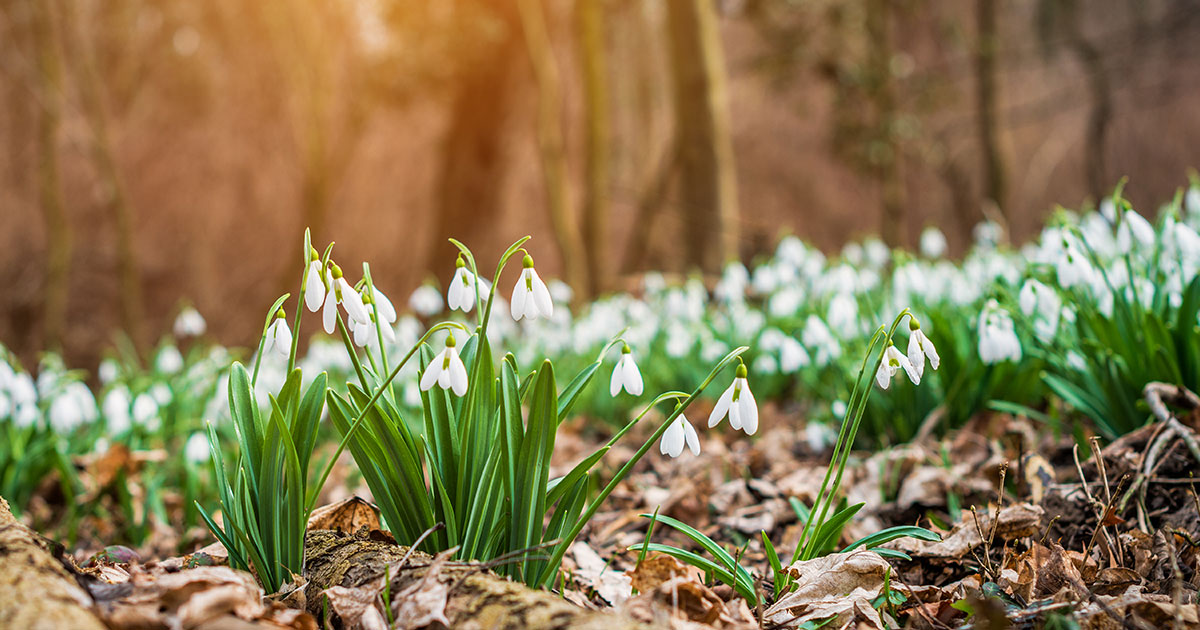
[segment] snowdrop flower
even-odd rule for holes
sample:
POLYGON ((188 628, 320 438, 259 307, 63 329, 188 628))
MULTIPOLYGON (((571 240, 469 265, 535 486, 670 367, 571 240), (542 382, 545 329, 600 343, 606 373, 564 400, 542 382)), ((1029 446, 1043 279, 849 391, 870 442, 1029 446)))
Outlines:
MULTIPOLYGON (((423 317, 430 317, 441 312, 443 308, 443 304, 440 292, 435 287, 428 285, 423 285, 412 292, 408 304, 411 309, 419 315, 423 317)), ((451 294, 453 295, 454 287, 454 283, 451 284, 451 294)))
MULTIPOLYGON (((375 308, 369 310, 371 315, 377 314, 382 318, 383 322, 390 325, 397 321, 397 312, 391 300, 376 286, 372 285, 370 291, 370 296, 363 295, 364 305, 373 304, 375 308)), ((440 293, 439 295, 439 305, 440 303, 440 293)))
POLYGON ((935 347, 921 329, 919 321, 914 317, 910 317, 910 332, 907 351, 907 358, 914 368, 918 377, 922 377, 926 358, 933 369, 937 370, 940 365, 940 358, 935 347))
POLYGON ((551 317, 553 313, 553 303, 548 289, 535 270, 533 259, 529 254, 525 254, 523 261, 523 269, 512 293, 510 308, 513 319, 519 321, 523 318, 531 320, 541 317, 551 317))
POLYGON ((979 352, 981 360, 986 364, 995 364, 1007 360, 1020 361, 1022 352, 1019 339, 1016 334, 1013 322, 1009 314, 1000 307, 996 301, 993 299, 988 301, 980 315, 979 326, 979 352))
POLYGON ((153 396, 148 393, 141 393, 134 400, 132 410, 134 422, 143 427, 149 428, 153 431, 153 426, 157 424, 157 416, 159 409, 158 403, 154 400, 153 396))
POLYGON ((8 418, 13 411, 11 402, 7 393, 0 387, 0 419, 8 418))
POLYGON ((827 320, 834 330, 838 330, 845 336, 852 336, 860 326, 858 303, 853 296, 845 292, 841 292, 834 296, 828 308, 827 320))
POLYGON ((1003 228, 996 221, 986 220, 974 226, 973 233, 974 239, 979 247, 987 249, 995 248, 1003 237, 1003 228))
POLYGON ((1062 254, 1057 263, 1057 277, 1060 285, 1064 288, 1069 288, 1079 285, 1085 285, 1090 283, 1094 274, 1094 269, 1080 250, 1071 242, 1064 238, 1062 254))
POLYGON ((1196 186, 1190 186, 1186 194, 1184 200, 1184 207, 1189 214, 1196 215, 1200 214, 1200 187, 1196 186))
POLYGON ((98 377, 101 383, 106 385, 114 381, 119 377, 120 369, 119 364, 113 358, 106 358, 100 362, 98 370, 98 377))
POLYGON ((732 428, 744 430, 747 435, 753 435, 758 427, 758 411, 755 399, 748 384, 747 377, 747 370, 744 364, 740 362, 734 380, 718 400, 709 417, 708 427, 715 427, 728 414, 732 428))
POLYGON ((750 274, 744 265, 737 261, 731 261, 725 267, 721 277, 714 289, 714 297, 719 301, 727 303, 740 302, 744 300, 746 290, 750 282, 750 274))
POLYGON ((305 305, 309 311, 315 313, 320 309, 326 298, 327 289, 321 261, 315 249, 311 249, 304 292, 305 305))
POLYGON ((184 451, 185 459, 192 464, 203 464, 210 458, 210 446, 207 437, 201 432, 194 432, 188 439, 185 444, 184 451))
POLYGON ((341 304, 351 319, 360 323, 367 323, 371 320, 359 294, 345 279, 339 266, 331 263, 327 279, 331 287, 327 292, 323 308, 323 327, 328 334, 333 334, 336 327, 337 304, 341 304))
POLYGON ((447 294, 447 302, 451 310, 460 310, 465 313, 472 311, 476 298, 476 284, 474 275, 466 267, 464 257, 460 254, 456 261, 456 270, 449 287, 447 294))
POLYGON ((947 242, 945 237, 941 230, 933 226, 929 226, 923 231, 920 237, 920 251, 926 257, 932 259, 940 258, 945 252, 947 248, 947 242))
POLYGON ((179 338, 192 337, 196 337, 204 334, 206 330, 206 322, 199 312, 194 308, 189 306, 183 309, 177 316, 173 325, 173 331, 175 336, 179 338))
POLYGON ((447 336, 445 349, 430 362, 420 380, 420 388, 423 392, 431 389, 435 382, 445 390, 452 390, 458 397, 465 395, 468 385, 466 369, 456 350, 456 341, 452 333, 447 336))
POLYGON ((700 446, 697 433, 694 428, 681 411, 676 418, 663 434, 660 443, 660 453, 675 458, 681 455, 685 446, 697 457, 700 453, 700 446))
POLYGON ((910 379, 914 384, 919 384, 921 376, 914 364, 889 341, 876 374, 876 381, 883 390, 888 388, 892 378, 899 369, 903 368, 910 379))
POLYGON ((132 419, 130 414, 131 396, 128 388, 122 384, 110 390, 103 400, 102 411, 105 419, 108 432, 113 435, 117 435, 126 431, 132 426, 132 419))
POLYGON ((1019 294, 1019 306, 1023 314, 1033 319, 1035 332, 1040 340, 1049 342, 1057 331, 1061 310, 1061 300, 1053 289, 1032 278, 1024 284, 1019 294))
POLYGON ((1126 210, 1122 215, 1122 219, 1117 231, 1117 247, 1120 252, 1130 252, 1135 245, 1144 250, 1150 250, 1154 246, 1156 239, 1156 233, 1149 221, 1133 210, 1126 210))
POLYGON ((285 311, 281 308, 277 311, 275 319, 270 325, 264 338, 263 353, 268 354, 273 351, 279 356, 286 359, 290 355, 292 342, 292 335, 286 321, 285 311))
POLYGON ((184 368, 184 360, 179 350, 174 345, 165 345, 159 352, 155 361, 155 366, 158 371, 167 374, 175 374, 184 368))
POLYGON ((888 263, 891 256, 891 252, 885 243, 878 238, 872 237, 865 240, 863 244, 863 249, 865 258, 868 264, 874 267, 881 267, 888 263))
POLYGON ((614 397, 623 389, 631 395, 640 396, 643 392, 643 380, 630 348, 626 343, 622 349, 622 355, 614 368, 610 382, 610 394, 614 397))

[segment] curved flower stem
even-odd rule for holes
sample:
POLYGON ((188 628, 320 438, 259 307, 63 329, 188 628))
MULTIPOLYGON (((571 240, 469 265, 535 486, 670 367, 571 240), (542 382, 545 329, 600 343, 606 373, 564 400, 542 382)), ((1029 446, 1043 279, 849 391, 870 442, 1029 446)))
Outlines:
MULTIPOLYGON (((467 330, 463 324, 456 322, 442 322, 430 328, 416 343, 376 389, 339 443, 338 447, 326 466, 308 501, 307 511, 311 511, 313 504, 331 472, 334 465, 348 443, 350 438, 362 423, 368 412, 374 405, 396 377, 407 362, 420 348, 433 333, 446 328, 458 328, 467 330)), ((342 326, 343 336, 346 328, 342 326)))
POLYGON ((256 384, 262 357, 262 353, 265 343, 265 338, 278 310, 285 301, 290 297, 290 293, 286 293, 276 300, 269 311, 263 327, 262 332, 255 355, 255 360, 251 382, 252 387, 257 385, 256 384))
POLYGON ((297 306, 292 328, 292 341, 289 353, 287 373, 291 373, 295 366, 298 349, 299 335, 303 312, 306 308, 305 299, 308 278, 310 271, 311 234, 309 228, 306 227, 304 235, 302 275, 298 295, 297 306))
MULTIPOLYGON (((609 496, 671 424, 704 390, 727 365, 750 348, 741 346, 727 354, 713 369, 705 380, 673 410, 654 433, 618 471, 597 497, 592 501, 584 512, 576 521, 569 532, 556 545, 554 554, 547 565, 551 570, 542 579, 543 585, 549 582, 557 573, 556 569, 561 562, 566 550, 593 516, 603 502, 609 496)), ((674 391, 659 397, 664 400, 677 397, 674 391)))

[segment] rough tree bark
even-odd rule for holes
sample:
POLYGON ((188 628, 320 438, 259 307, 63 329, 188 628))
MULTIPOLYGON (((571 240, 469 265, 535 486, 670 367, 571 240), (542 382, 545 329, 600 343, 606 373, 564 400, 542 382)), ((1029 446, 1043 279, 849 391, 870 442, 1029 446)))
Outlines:
POLYGON ((61 121, 62 66, 54 22, 54 12, 58 4, 52 0, 31 0, 29 4, 32 14, 32 29, 39 81, 38 98, 41 108, 37 126, 38 164, 38 194, 47 233, 47 256, 45 280, 43 322, 44 347, 51 349, 60 348, 66 320, 66 310, 69 291, 69 274, 71 251, 71 234, 61 187, 58 160, 58 137, 61 121))
POLYGON ((874 83, 870 93, 874 104, 879 140, 886 149, 875 159, 874 166, 875 176, 881 188, 883 214, 881 232, 884 242, 893 247, 903 246, 905 193, 900 170, 900 146, 895 127, 896 111, 895 83, 891 71, 892 45, 891 0, 868 0, 866 16, 866 27, 869 49, 867 62, 870 75, 874 83))
POLYGON ((609 289, 609 276, 607 266, 608 240, 610 128, 608 69, 605 41, 606 23, 606 4, 600 0, 577 0, 575 6, 578 33, 579 51, 585 106, 585 177, 582 210, 582 223, 584 254, 589 282, 588 293, 592 297, 609 289))
POLYGON ((586 290, 590 286, 585 259, 585 249, 577 218, 571 205, 565 142, 563 133, 562 88, 540 0, 517 0, 524 36, 538 89, 537 125, 540 155, 548 210, 563 264, 567 282, 572 286, 586 290))
POLYGON ((999 40, 997 30, 997 0, 976 0, 977 42, 975 51, 977 114, 979 137, 983 160, 984 196, 995 204, 1003 216, 1007 217, 1006 167, 999 141, 997 74, 997 52, 999 40))
MULTIPOLYGON (((552 593, 530 589, 472 566, 456 564, 444 566, 437 580, 449 586, 445 612, 450 627, 485 630, 555 630, 569 628, 604 630, 621 630, 648 627, 630 618, 616 613, 589 611, 569 603, 552 593)), ((370 584, 386 573, 394 579, 389 593, 398 593, 422 580, 432 560, 428 554, 414 552, 405 560, 408 549, 393 544, 326 530, 310 531, 306 538, 306 600, 310 612, 320 618, 324 599, 319 593, 333 586, 355 588, 370 584)))
POLYGON ((105 626, 90 610, 91 598, 59 560, 48 551, 38 535, 17 521, 10 512, 8 503, 0 496, 0 626, 25 630, 50 630, 58 628, 70 628, 74 630, 104 630, 105 626))
POLYGON ((725 70, 715 5, 711 0, 667 0, 669 41, 680 180, 680 201, 686 216, 684 222, 685 262, 708 272, 718 272, 724 263, 737 258, 738 228, 738 208, 735 165, 730 128, 725 70))

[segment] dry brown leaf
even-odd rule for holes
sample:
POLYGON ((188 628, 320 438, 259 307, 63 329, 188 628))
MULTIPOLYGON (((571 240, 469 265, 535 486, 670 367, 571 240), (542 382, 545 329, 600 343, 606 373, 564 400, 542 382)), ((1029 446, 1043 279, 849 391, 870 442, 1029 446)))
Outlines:
POLYGON ((305 610, 307 603, 305 593, 305 589, 307 585, 307 581, 302 575, 293 575, 293 579, 289 583, 282 585, 279 591, 269 596, 271 600, 279 603, 288 608, 300 610, 305 610))
POLYGON ((632 589, 630 576, 609 566, 592 548, 582 541, 577 541, 569 548, 576 566, 575 576, 593 589, 607 602, 612 605, 616 605, 632 596, 632 589))
POLYGON ((458 549, 454 548, 437 555, 421 579, 394 596, 392 603, 394 614, 394 629, 405 630, 416 630, 433 627, 449 627, 449 621, 446 616, 445 611, 449 594, 449 585, 439 579, 442 568, 458 549))
POLYGON ((386 620, 376 605, 384 586, 384 575, 362 587, 355 588, 335 586, 322 592, 323 596, 327 597, 331 607, 341 620, 344 627, 348 630, 387 630, 386 620))
POLYGON ((873 551, 862 550, 844 554, 833 554, 792 564, 785 569, 794 579, 795 589, 781 598, 764 613, 765 618, 773 623, 794 627, 806 622, 835 618, 833 627, 842 628, 855 621, 877 630, 883 630, 885 623, 870 603, 881 593, 890 566, 885 559, 873 551))
MULTIPOLYGON (((940 541, 925 541, 912 538, 901 538, 888 545, 893 548, 904 552, 915 558, 931 558, 960 559, 966 557, 983 542, 979 532, 989 535, 992 531, 993 513, 985 513, 980 509, 977 522, 974 513, 964 511, 960 522, 940 541)), ((1019 504, 1003 508, 1000 512, 995 532, 996 540, 1009 540, 1035 535, 1038 531, 1039 523, 1044 512, 1041 507, 1028 504, 1019 504)))
POLYGON ((377 507, 356 495, 345 500, 315 509, 309 518, 307 525, 307 530, 332 530, 344 533, 353 534, 364 528, 370 531, 382 529, 377 507))
POLYGON ((678 578, 690 579, 696 581, 700 581, 700 571, 694 567, 687 565, 668 555, 659 553, 653 553, 645 558, 642 563, 629 574, 631 579, 632 587, 640 593, 649 593, 665 582, 678 578))

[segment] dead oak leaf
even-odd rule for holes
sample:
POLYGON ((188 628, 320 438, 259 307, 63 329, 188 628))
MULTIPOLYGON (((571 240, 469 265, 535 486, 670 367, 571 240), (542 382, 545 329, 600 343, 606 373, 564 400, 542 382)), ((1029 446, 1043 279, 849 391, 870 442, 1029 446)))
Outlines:
POLYGON ((307 525, 307 530, 332 530, 353 535, 365 527, 369 531, 381 530, 381 524, 377 507, 369 502, 356 496, 315 509, 310 516, 307 525))
POLYGON ((786 569, 793 579, 796 589, 782 597, 763 614, 767 620, 785 627, 797 627, 809 621, 835 620, 831 627, 843 628, 857 622, 859 626, 879 630, 885 629, 884 622, 871 603, 882 591, 890 566, 885 559, 873 551, 863 550, 842 554, 833 554, 792 564, 786 569))
POLYGON ((395 595, 391 604, 394 614, 393 629, 404 630, 416 630, 433 627, 449 628, 450 623, 446 615, 450 586, 440 580, 440 574, 447 561, 457 552, 457 547, 437 554, 421 579, 395 595))

